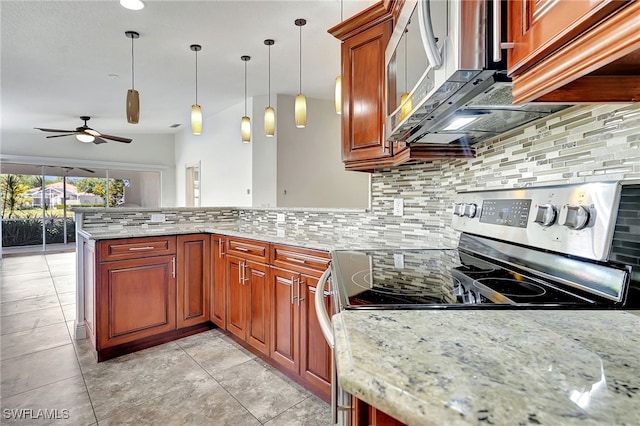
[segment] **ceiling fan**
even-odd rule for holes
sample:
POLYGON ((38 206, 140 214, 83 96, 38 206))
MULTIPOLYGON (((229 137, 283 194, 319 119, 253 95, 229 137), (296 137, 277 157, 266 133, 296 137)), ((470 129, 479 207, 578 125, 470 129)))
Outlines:
POLYGON ((64 133, 65 134, 48 136, 45 138, 54 138, 75 135, 78 140, 85 143, 91 143, 98 144, 107 143, 106 139, 117 142, 128 143, 132 142, 132 139, 111 135, 103 134, 87 126, 87 122, 91 118, 88 116, 80 116, 80 119, 84 121, 84 125, 79 127, 74 130, 49 129, 45 128, 34 128, 46 132, 64 133))

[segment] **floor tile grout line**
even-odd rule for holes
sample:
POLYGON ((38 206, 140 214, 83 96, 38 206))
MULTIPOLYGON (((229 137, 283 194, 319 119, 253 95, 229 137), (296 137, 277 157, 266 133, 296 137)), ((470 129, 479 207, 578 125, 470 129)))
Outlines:
POLYGON ((24 390, 20 392, 14 394, 2 396, 3 401, 9 398, 11 398, 25 394, 45 387, 48 386, 68 380, 81 376, 81 372, 77 374, 69 377, 64 378, 32 388, 24 390))
MULTIPOLYGON (((177 342, 178 346, 189 358, 193 360, 195 364, 199 366, 204 372, 206 374, 215 382, 234 400, 250 415, 260 424, 263 425, 264 423, 262 422, 246 407, 221 383, 205 368, 193 357, 177 342)), ((253 358, 236 365, 241 365, 249 361, 255 359, 253 358)), ((219 339, 218 335, 215 339, 219 339)))

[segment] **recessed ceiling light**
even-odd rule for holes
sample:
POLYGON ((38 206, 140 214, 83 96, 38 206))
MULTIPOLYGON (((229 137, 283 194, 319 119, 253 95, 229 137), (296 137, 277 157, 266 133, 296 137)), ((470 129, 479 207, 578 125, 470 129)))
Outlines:
POLYGON ((116 80, 120 77, 119 76, 118 74, 108 74, 108 78, 113 79, 111 80, 116 80))
POLYGON ((141 0, 120 0, 120 5, 128 9, 133 10, 140 10, 144 8, 145 7, 145 3, 141 0))

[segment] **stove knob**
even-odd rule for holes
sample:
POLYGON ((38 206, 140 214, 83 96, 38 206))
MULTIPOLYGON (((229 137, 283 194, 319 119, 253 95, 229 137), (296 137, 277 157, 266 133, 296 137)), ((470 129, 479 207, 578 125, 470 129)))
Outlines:
POLYGON ((559 224, 567 227, 571 229, 579 230, 585 228, 589 221, 590 216, 588 210, 584 206, 578 205, 569 205, 567 204, 562 207, 559 217, 559 224))
POLYGON ((464 207, 463 211, 462 216, 467 216, 471 218, 475 217, 477 210, 477 205, 472 203, 470 204, 465 204, 464 207))
POLYGON ((464 212, 464 204, 460 203, 454 203, 453 208, 453 213, 455 216, 459 216, 462 217, 464 212))
POLYGON ((544 204, 540 205, 536 205, 536 210, 537 210, 534 222, 546 227, 551 226, 555 222, 556 216, 556 209, 554 205, 550 204, 544 204))

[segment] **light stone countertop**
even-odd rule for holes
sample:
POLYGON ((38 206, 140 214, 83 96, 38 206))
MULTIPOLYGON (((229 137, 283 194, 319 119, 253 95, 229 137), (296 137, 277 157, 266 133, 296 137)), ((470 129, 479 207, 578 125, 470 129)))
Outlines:
POLYGON ((344 390, 400 420, 411 425, 640 425, 640 317, 621 311, 477 310, 359 310, 344 311, 333 317, 336 362, 340 384, 344 390))
POLYGON ((90 239, 97 240, 189 234, 198 233, 211 233, 241 238, 245 238, 274 243, 290 245, 326 251, 346 249, 400 248, 437 248, 443 246, 440 238, 436 236, 431 239, 395 241, 377 233, 370 235, 362 232, 358 233, 348 229, 343 231, 340 227, 315 231, 304 228, 298 229, 292 226, 255 225, 250 223, 228 222, 176 224, 164 224, 144 226, 132 226, 112 225, 90 229, 84 229, 77 231, 83 236, 90 239))

